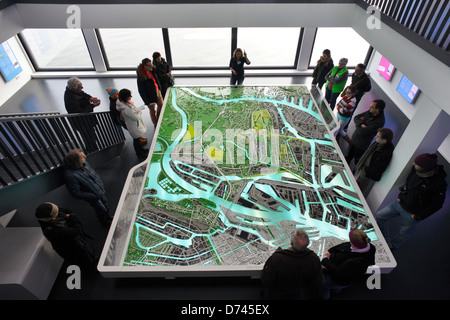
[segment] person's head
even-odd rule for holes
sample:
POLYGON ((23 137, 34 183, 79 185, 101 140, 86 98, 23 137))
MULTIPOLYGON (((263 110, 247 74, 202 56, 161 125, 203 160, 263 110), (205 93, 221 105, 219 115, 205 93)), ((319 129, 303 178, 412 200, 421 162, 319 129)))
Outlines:
POLYGON ((385 102, 382 100, 378 100, 380 99, 372 101, 371 106, 370 104, 369 110, 373 115, 377 115, 383 112, 385 108, 385 102))
POLYGON ((112 99, 116 100, 118 99, 118 95, 119 91, 117 89, 113 88, 110 88, 106 89, 106 90, 108 94, 112 99))
POLYGON ((160 53, 158 52, 154 52, 152 56, 154 62, 160 62, 162 58, 160 53))
POLYGON ((67 83, 67 88, 75 92, 79 93, 83 90, 83 86, 81 81, 76 77, 73 77, 69 79, 67 83))
POLYGON ((243 56, 243 52, 241 48, 236 48, 233 53, 233 59, 236 60, 240 60, 243 56))
POLYGON ((377 130, 376 141, 377 143, 382 144, 388 143, 392 142, 393 137, 393 133, 391 129, 387 128, 381 128, 377 130))
POLYGON ((59 208, 54 204, 50 202, 46 202, 41 204, 36 208, 35 213, 36 218, 40 221, 45 222, 49 222, 56 219, 58 215, 59 211, 59 208))
POLYGON ((322 57, 323 59, 327 59, 331 57, 331 53, 329 49, 325 49, 322 53, 322 57))
POLYGON ((350 86, 348 86, 345 91, 345 95, 349 98, 353 98, 354 97, 356 92, 355 93, 355 89, 350 86))
POLYGON ((144 68, 147 72, 149 72, 153 69, 153 65, 151 60, 148 58, 144 58, 141 62, 144 68))
POLYGON ((366 66, 363 64, 362 63, 358 64, 355 68, 355 69, 354 73, 358 76, 360 76, 364 74, 366 69, 366 66))
POLYGON ((346 58, 342 58, 340 59, 338 64, 339 68, 342 68, 346 67, 347 63, 348 63, 348 59, 346 58))
POLYGON ((293 234, 291 238, 291 245, 293 250, 296 251, 300 251, 304 250, 308 247, 309 243, 309 237, 307 233, 300 229, 297 229, 293 234))
POLYGON ((416 170, 417 171, 421 173, 434 171, 437 165, 437 156, 436 154, 424 153, 425 154, 421 154, 415 158, 413 165, 416 170))
POLYGON ((349 238, 351 245, 354 249, 362 249, 366 247, 370 242, 370 239, 365 232, 359 229, 352 229, 349 233, 349 238))
POLYGON ((131 99, 132 95, 130 90, 128 89, 121 89, 119 92, 119 100, 126 103, 131 99))
POLYGON ((86 160, 86 156, 82 150, 78 149, 73 149, 69 151, 65 157, 65 161, 70 167, 75 168, 81 168, 84 164, 86 160))

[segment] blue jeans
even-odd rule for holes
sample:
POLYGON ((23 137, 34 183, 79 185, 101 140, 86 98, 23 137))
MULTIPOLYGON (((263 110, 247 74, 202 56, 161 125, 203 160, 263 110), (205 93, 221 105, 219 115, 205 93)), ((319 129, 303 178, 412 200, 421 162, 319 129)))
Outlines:
POLYGON ((324 274, 324 278, 322 283, 319 287, 319 294, 321 299, 325 300, 329 300, 331 295, 331 293, 336 294, 340 293, 342 289, 349 287, 351 285, 339 285, 334 282, 329 274, 324 274))
POLYGON ((403 209, 398 201, 394 201, 389 205, 381 210, 376 214, 376 220, 379 227, 387 243, 393 247, 391 248, 399 248, 410 236, 414 230, 418 222, 418 221, 413 219, 411 214, 403 209), (399 232, 396 236, 392 241, 390 240, 389 227, 390 220, 397 217, 401 217, 401 224, 399 232))

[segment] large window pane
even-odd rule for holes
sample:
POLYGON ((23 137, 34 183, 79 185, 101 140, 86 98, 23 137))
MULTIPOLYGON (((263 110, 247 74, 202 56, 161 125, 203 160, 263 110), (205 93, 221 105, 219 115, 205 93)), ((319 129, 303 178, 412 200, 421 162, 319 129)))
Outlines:
POLYGON ((136 68, 143 58, 148 58, 152 59, 153 52, 157 51, 161 53, 162 57, 166 59, 162 33, 162 29, 156 28, 119 29, 112 28, 114 29, 99 29, 101 39, 106 56, 106 58, 110 68, 136 68))
POLYGON ((297 50, 298 46, 299 36, 301 29, 299 28, 238 28, 238 36, 237 47, 238 47, 246 51, 252 67, 294 67, 297 50))
POLYGON ((341 58, 347 58, 348 62, 347 66, 353 67, 360 63, 364 63, 370 44, 362 38, 358 33, 351 28, 318 28, 315 41, 310 63, 310 67, 314 67, 322 54, 324 49, 329 49, 335 66, 341 58))
POLYGON ((81 29, 25 29, 22 34, 26 44, 34 60, 36 69, 93 69, 93 65, 81 29))
POLYGON ((229 61, 231 57, 231 28, 172 28, 168 30, 171 48, 173 67, 228 67, 229 61))

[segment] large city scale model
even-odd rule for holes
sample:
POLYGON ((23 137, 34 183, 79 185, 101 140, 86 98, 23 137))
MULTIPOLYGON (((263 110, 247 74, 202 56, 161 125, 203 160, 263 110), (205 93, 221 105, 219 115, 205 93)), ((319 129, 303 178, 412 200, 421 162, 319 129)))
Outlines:
POLYGON ((203 270, 236 267, 261 269, 268 257, 279 247, 284 248, 290 246, 290 237, 296 228, 302 228, 308 233, 311 241, 310 248, 321 258, 328 248, 347 240, 351 227, 365 230, 377 248, 376 264, 391 263, 390 253, 381 242, 371 216, 366 210, 348 172, 307 87, 301 85, 282 87, 273 86, 213 87, 173 87, 168 94, 159 129, 155 133, 143 190, 125 250, 122 267, 147 267, 150 273, 154 267, 166 267, 172 270, 192 270, 194 266, 203 270))

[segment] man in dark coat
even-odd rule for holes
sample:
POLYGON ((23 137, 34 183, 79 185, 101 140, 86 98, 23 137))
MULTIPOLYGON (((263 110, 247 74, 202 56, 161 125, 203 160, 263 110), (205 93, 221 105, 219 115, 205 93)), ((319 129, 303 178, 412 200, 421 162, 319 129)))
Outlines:
POLYGON ((136 70, 137 76, 137 83, 138 91, 141 97, 145 104, 149 107, 151 119, 155 127, 160 115, 161 109, 163 105, 163 100, 162 96, 161 89, 162 88, 157 75, 149 58, 144 58, 136 70))
POLYGON ((437 155, 426 153, 420 155, 415 158, 412 168, 406 180, 405 184, 400 187, 400 193, 396 201, 376 213, 376 221, 387 243, 393 248, 399 248, 410 236, 419 222, 425 219, 441 209, 445 200, 447 186, 446 177, 447 175, 442 166, 437 164, 437 155), (391 243, 390 239, 389 226, 390 220, 399 216, 401 217, 401 227, 395 238, 391 243))
POLYGON ((354 159, 356 165, 361 157, 369 146, 377 133, 378 129, 383 127, 385 123, 385 118, 384 114, 385 104, 384 100, 374 100, 371 104, 368 111, 361 113, 354 117, 355 130, 351 138, 351 144, 347 156, 345 157, 348 164, 354 159))
MULTIPOLYGON (((68 80, 66 89, 64 95, 65 108, 69 114, 92 113, 95 107, 99 106, 101 102, 99 99, 92 96, 83 91, 83 86, 81 81, 78 78, 74 77, 68 80)), ((98 150, 95 127, 98 123, 96 119, 92 116, 85 116, 77 118, 70 117, 69 121, 73 127, 79 132, 84 142, 85 146, 87 152, 92 152, 98 150)))
POLYGON ((369 186, 371 181, 379 181, 384 171, 385 171, 391 160, 394 149, 394 145, 392 144, 393 134, 392 130, 385 128, 379 128, 376 136, 376 140, 366 151, 362 156, 355 168, 355 172, 358 184, 362 193, 366 191, 369 186))
POLYGON ((84 232, 80 221, 69 209, 60 208, 56 205, 50 202, 40 204, 36 209, 35 214, 42 229, 44 235, 51 244, 54 250, 67 262, 79 266, 82 270, 92 271, 96 271, 96 264, 98 260, 96 257, 95 252, 90 242, 92 238, 84 232))
POLYGON ((104 186, 100 176, 93 169, 86 160, 85 154, 81 150, 75 149, 69 151, 65 158, 64 165, 64 180, 67 189, 72 196, 77 199, 82 199, 86 201, 94 208, 98 221, 105 226, 109 226, 112 220, 110 214, 104 186))
POLYGON ((263 287, 265 290, 265 298, 270 299, 307 299, 316 298, 318 293, 318 286, 323 282, 322 271, 319 257, 311 250, 307 248, 309 244, 309 236, 303 231, 299 229, 294 232, 291 241, 291 246, 287 249, 278 248, 266 262, 263 269, 261 278, 263 287))

